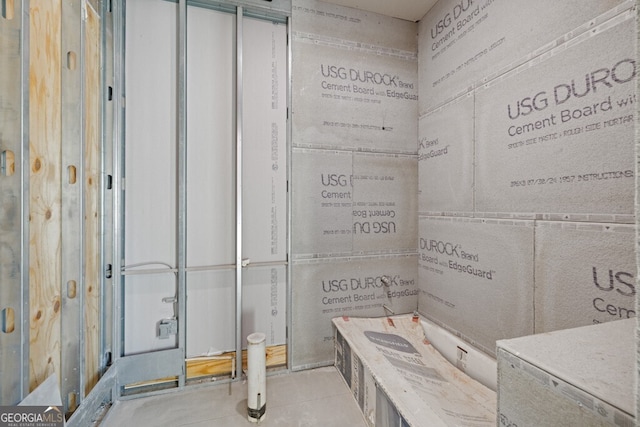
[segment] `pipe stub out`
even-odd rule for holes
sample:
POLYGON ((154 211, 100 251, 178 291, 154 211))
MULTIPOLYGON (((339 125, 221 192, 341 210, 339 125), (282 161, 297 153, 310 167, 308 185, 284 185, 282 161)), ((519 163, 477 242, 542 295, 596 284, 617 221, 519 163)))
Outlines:
POLYGON ((249 335, 247 338, 248 343, 251 344, 256 345, 266 341, 266 334, 260 332, 256 332, 249 335))
POLYGON ((247 338, 248 345, 247 348, 247 369, 248 397, 247 402, 248 416, 248 420, 252 422, 257 422, 261 421, 265 418, 266 406, 266 349, 265 345, 266 339, 266 335, 261 332, 256 332, 251 334, 247 338))

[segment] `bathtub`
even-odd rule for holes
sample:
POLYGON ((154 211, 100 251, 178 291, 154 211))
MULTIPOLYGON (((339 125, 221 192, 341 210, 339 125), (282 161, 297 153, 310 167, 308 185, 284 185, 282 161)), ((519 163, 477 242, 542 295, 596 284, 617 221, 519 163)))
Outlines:
POLYGON ((369 426, 381 427, 414 426, 448 426, 459 425, 483 427, 496 425, 496 362, 457 337, 424 318, 411 314, 377 318, 351 318, 346 316, 333 319, 335 335, 335 365, 358 403, 369 426))
POLYGON ((444 329, 425 318, 421 317, 420 322, 426 338, 433 346, 449 363, 453 364, 472 378, 495 392, 497 389, 497 364, 496 360, 444 329))

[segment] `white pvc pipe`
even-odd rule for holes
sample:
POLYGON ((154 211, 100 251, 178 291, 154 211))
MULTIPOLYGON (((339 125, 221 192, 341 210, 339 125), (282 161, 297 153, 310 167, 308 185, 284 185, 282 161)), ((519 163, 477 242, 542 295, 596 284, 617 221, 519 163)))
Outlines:
POLYGON ((247 358, 248 404, 248 420, 252 422, 258 422, 264 420, 266 409, 266 351, 265 344, 266 338, 264 333, 256 332, 248 336, 247 358))

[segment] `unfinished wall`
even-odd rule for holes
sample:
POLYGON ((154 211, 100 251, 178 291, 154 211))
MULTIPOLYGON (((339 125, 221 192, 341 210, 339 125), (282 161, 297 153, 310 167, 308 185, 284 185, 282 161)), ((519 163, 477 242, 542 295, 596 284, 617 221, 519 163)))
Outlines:
POLYGON ((28 337, 28 327, 22 320, 29 317, 28 308, 22 306, 24 276, 29 273, 22 268, 26 254, 21 249, 23 242, 23 224, 25 217, 25 203, 22 199, 23 188, 22 179, 23 175, 29 176, 28 166, 24 171, 22 159, 23 144, 22 135, 22 103, 23 99, 21 69, 23 54, 21 47, 21 31, 23 23, 20 18, 23 13, 21 2, 7 2, 0 15, 0 285, 0 405, 10 405, 20 400, 29 382, 23 375, 25 366, 23 358, 24 350, 28 350, 28 345, 24 345, 23 334, 28 337))
MULTIPOLYGON (((125 355, 176 348, 176 334, 158 335, 158 322, 177 315, 171 299, 176 294, 178 249, 178 219, 186 222, 187 314, 186 357, 235 350, 236 244, 236 15, 200 7, 188 6, 187 41, 187 199, 186 220, 178 218, 176 161, 177 151, 176 125, 177 103, 177 4, 160 0, 127 2, 126 68, 127 82, 125 221, 124 311, 125 355)), ((243 295, 242 332, 244 336, 257 331, 265 332, 268 346, 286 344, 286 321, 287 193, 286 110, 286 25, 244 17, 243 22, 243 79, 245 96, 242 101, 243 137, 243 232, 243 256, 248 265, 243 271, 243 295)))
POLYGON ((636 24, 632 1, 533 2, 497 0, 440 1, 422 20, 419 27, 419 80, 420 84, 419 139, 420 290, 419 309, 426 316, 494 353, 494 340, 635 316, 635 263, 633 252, 635 167, 633 153, 636 66, 635 45, 636 24))
POLYGON ((23 3, 11 0, 2 2, 0 24, 3 75, 0 96, 0 143, 2 187, 1 248, 0 278, 3 290, 0 296, 0 405, 14 405, 51 376, 56 377, 65 411, 72 412, 94 386, 104 367, 101 319, 103 272, 99 266, 102 259, 100 229, 103 220, 100 202, 103 182, 100 167, 103 104, 102 89, 103 10, 98 2, 31 1, 23 3))
POLYGON ((381 316, 389 313, 383 306, 399 314, 416 309, 417 278, 415 249, 417 245, 417 197, 416 126, 418 89, 417 78, 417 24, 311 0, 293 1, 292 20, 293 31, 292 110, 292 292, 293 298, 292 365, 295 369, 333 363, 333 336, 330 319, 337 316, 381 316), (383 285, 382 276, 390 276, 390 286, 383 285))

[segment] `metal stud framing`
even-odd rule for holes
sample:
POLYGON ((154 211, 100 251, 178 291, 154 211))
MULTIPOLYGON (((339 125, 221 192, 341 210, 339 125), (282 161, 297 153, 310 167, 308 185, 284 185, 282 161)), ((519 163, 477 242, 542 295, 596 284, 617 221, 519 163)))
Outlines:
POLYGON ((243 74, 242 70, 243 62, 242 36, 243 30, 243 7, 237 7, 236 34, 236 149, 236 254, 236 323, 235 327, 236 331, 236 350, 236 367, 235 378, 242 378, 242 262, 242 256, 243 250, 242 241, 242 220, 243 206, 242 202, 243 188, 242 175, 243 169, 242 156, 243 144, 242 146, 243 130, 243 74))
POLYGON ((0 405, 11 405, 20 401, 29 391, 29 240, 28 216, 29 196, 29 117, 29 0, 1 1, 0 14, 0 102, 3 107, 0 112, 0 309, 0 405))

